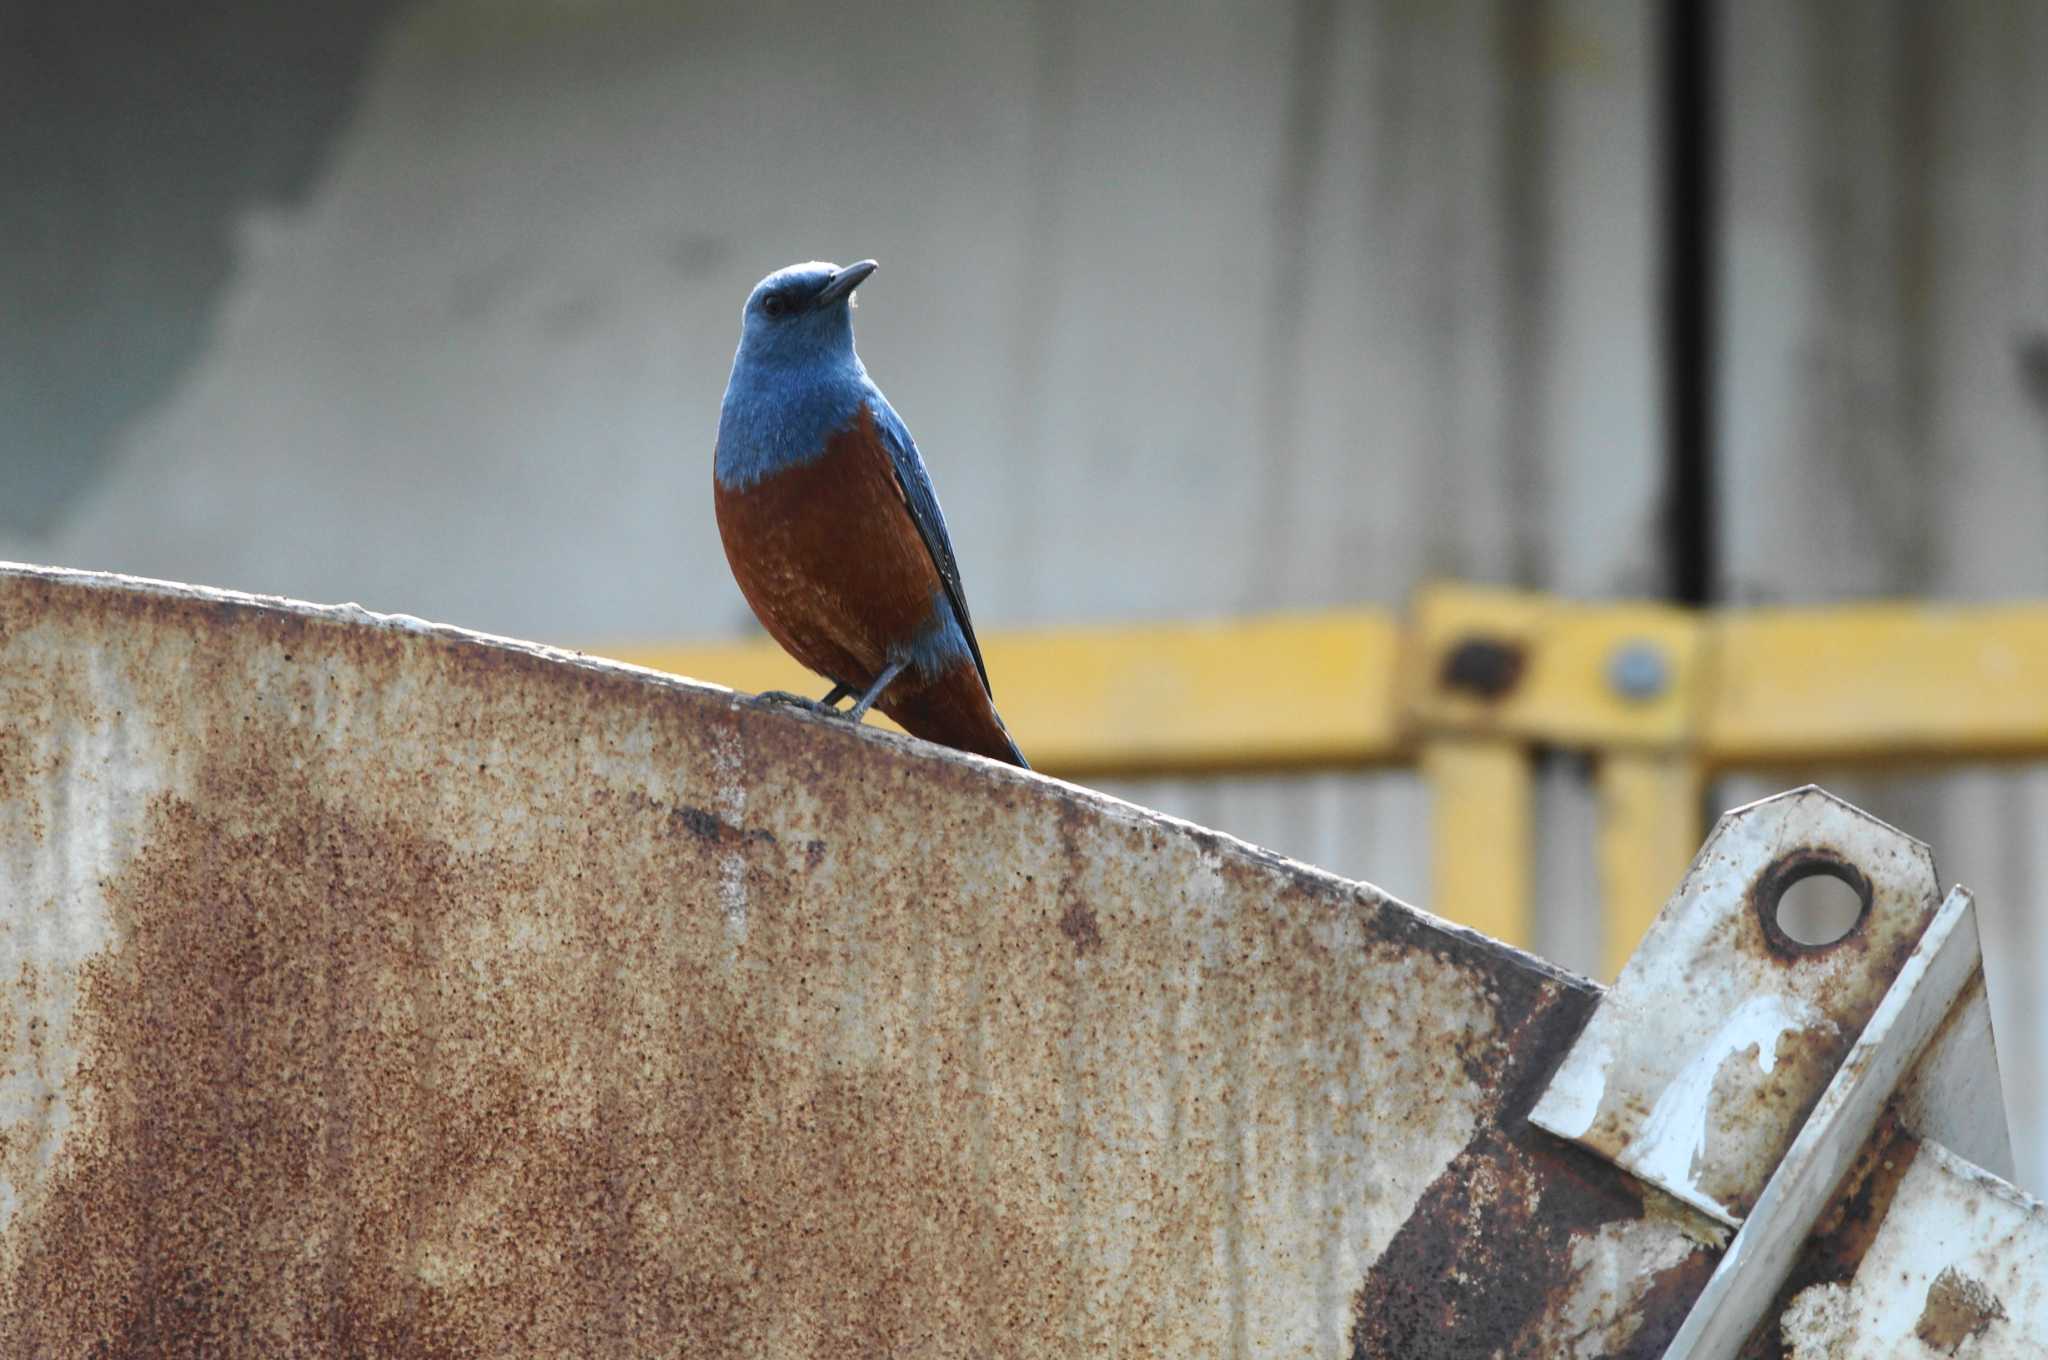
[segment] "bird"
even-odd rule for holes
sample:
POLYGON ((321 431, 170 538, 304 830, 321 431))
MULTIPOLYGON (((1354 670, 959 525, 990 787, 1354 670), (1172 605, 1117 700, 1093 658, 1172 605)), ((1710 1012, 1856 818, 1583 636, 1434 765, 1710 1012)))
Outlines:
POLYGON ((855 352, 851 312, 855 291, 879 267, 871 258, 841 267, 815 260, 775 270, 754 286, 743 308, 740 340, 720 411, 713 476, 716 519, 729 566, 749 606, 769 634, 795 659, 832 683, 822 701, 774 690, 763 696, 858 722, 876 707, 914 736, 1026 769, 1029 765, 998 715, 944 515, 918 446, 855 352))

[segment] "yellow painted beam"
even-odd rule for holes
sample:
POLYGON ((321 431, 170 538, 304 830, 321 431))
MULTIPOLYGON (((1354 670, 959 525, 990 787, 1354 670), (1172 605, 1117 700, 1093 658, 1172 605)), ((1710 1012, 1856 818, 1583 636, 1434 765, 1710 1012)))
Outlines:
MULTIPOLYGON (((1366 610, 1195 623, 999 634, 986 641, 1001 708, 1024 747, 1046 768, 1075 773, 1343 764, 1408 759, 1416 734, 1453 734, 1604 751, 1692 749, 1711 766, 1856 759, 2022 757, 2048 755, 2048 605, 1949 607, 1898 604, 1699 613, 1657 605, 1575 603, 1510 591, 1438 586, 1423 593, 1409 634, 1390 613, 1366 610), (1449 681, 1458 649, 1478 641, 1510 664, 1493 696, 1449 681), (1631 647, 1653 659, 1654 692, 1631 695, 1616 680, 1617 659, 1631 647)), ((823 684, 766 642, 607 649, 624 659, 750 691, 773 687, 822 692, 823 684)))
MULTIPOLYGON (((1598 755, 1599 848, 1606 971, 1616 972, 1687 868, 1701 837, 1701 780, 1715 768, 1800 762, 2048 756, 2048 605, 1968 607, 1903 604, 1694 612, 1657 605, 1576 603, 1517 592, 1449 586, 1423 592, 1411 628, 1381 610, 1000 635, 985 640, 1001 708, 1020 743, 1040 768, 1065 775, 1348 765, 1419 758, 1432 792, 1432 905, 1442 915, 1518 945, 1532 938, 1532 747, 1577 747, 1598 755), (1624 685, 1617 662, 1629 648, 1651 658, 1648 685, 1624 685)), ((825 687, 766 641, 723 646, 616 648, 623 659, 751 691, 776 687, 817 694, 825 687)))
POLYGON ((1652 921, 1686 874, 1702 839, 1703 780, 1695 763, 1682 753, 1650 753, 1623 751, 1607 755, 1598 764, 1598 856, 1603 932, 1604 977, 1611 981, 1639 944, 1652 921))
POLYGON ((1587 604, 1522 592, 1457 586, 1435 586, 1420 596, 1409 682, 1417 724, 1425 729, 1571 746, 1670 748, 1686 742, 1694 725, 1701 666, 1702 630, 1698 614, 1675 607, 1643 603, 1587 604), (1632 691, 1617 681, 1623 677, 1655 681, 1632 691), (1624 662, 1639 663, 1632 678, 1624 662))
MULTIPOLYGON (((1195 623, 994 634, 983 642, 1000 710, 1018 743, 1037 767, 1054 773, 1076 774, 1371 763, 1405 758, 1396 688, 1402 632, 1390 612, 1363 610, 1195 623)), ((602 649, 619 659, 748 691, 777 688, 815 695, 828 688, 769 642, 696 647, 647 646, 602 649)))
POLYGON ((1529 947, 1533 937, 1533 772, 1527 751, 1518 742, 1449 738, 1431 741, 1423 749, 1421 764, 1431 797, 1429 908, 1437 914, 1518 947, 1529 947))
POLYGON ((2048 605, 1980 607, 1885 604, 1814 609, 1739 610, 1714 615, 1710 626, 1711 674, 1699 738, 1703 757, 1720 766, 1800 761, 1926 758, 2038 757, 2048 753, 2048 605))

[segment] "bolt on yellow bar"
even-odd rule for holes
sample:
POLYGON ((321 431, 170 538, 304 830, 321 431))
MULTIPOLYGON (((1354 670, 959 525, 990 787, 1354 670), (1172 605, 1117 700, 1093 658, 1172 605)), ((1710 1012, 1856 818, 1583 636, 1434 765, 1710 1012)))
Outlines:
POLYGON ((1410 652, 1415 723, 1425 731, 1459 732, 1585 749, 1667 749, 1688 742, 1695 724, 1704 631, 1698 613, 1673 606, 1635 603, 1583 603, 1527 592, 1456 585, 1433 585, 1418 596, 1410 652), (1456 658, 1472 648, 1489 648, 1498 671, 1491 689, 1458 682, 1456 658))
POLYGON ((1446 738, 1425 743, 1420 761, 1431 797, 1430 911, 1517 947, 1528 948, 1533 939, 1533 772, 1528 750, 1516 741, 1446 738))

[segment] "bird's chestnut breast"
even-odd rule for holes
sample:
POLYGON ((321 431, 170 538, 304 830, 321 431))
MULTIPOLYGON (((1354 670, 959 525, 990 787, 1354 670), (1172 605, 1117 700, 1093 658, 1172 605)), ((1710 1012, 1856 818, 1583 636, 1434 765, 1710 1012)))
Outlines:
POLYGON ((880 671, 890 653, 907 647, 933 622, 935 601, 942 598, 940 577, 905 502, 891 459, 868 407, 862 406, 852 426, 828 436, 820 456, 788 465, 740 490, 715 483, 716 514, 728 560, 745 597, 770 634, 808 666, 842 683, 861 684, 880 671))

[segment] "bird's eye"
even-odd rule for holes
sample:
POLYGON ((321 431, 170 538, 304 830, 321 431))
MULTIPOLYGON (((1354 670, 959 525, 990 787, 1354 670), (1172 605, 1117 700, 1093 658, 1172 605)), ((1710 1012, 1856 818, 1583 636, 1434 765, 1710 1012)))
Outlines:
POLYGON ((788 309, 787 301, 780 294, 771 294, 763 300, 762 307, 764 313, 770 317, 778 317, 784 314, 788 309))

